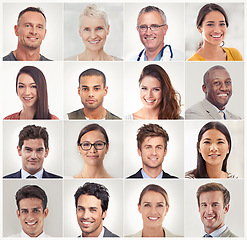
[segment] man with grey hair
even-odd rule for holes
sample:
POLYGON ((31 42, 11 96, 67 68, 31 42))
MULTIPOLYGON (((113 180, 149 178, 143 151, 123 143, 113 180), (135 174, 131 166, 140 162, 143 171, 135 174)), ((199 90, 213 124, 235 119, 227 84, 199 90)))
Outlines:
POLYGON ((223 66, 217 65, 207 70, 207 71, 204 75, 202 89, 205 94, 205 99, 197 103, 186 110, 185 115, 185 119, 231 119, 229 120, 238 119, 242 119, 238 116, 237 116, 226 110, 226 106, 229 100, 232 95, 232 86, 230 74, 228 72, 223 66))
POLYGON ((180 60, 184 60, 182 53, 178 51, 171 48, 172 45, 164 44, 164 38, 166 34, 168 29, 167 20, 165 13, 159 8, 154 6, 149 6, 142 8, 138 15, 137 22, 137 30, 139 34, 140 39, 145 48, 138 54, 129 60, 136 61, 163 61, 180 60))
POLYGON ((3 61, 51 61, 40 54, 40 47, 42 42, 45 38, 47 30, 46 29, 46 18, 43 12, 40 8, 32 7, 28 7, 21 11, 18 16, 17 25, 14 26, 15 34, 18 38, 18 42, 16 50, 12 51, 7 55, 3 57, 3 61))

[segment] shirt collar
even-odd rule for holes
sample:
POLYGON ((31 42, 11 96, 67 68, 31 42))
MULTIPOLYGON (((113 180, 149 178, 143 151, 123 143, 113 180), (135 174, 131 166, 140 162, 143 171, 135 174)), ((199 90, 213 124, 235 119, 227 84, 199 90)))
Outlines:
MULTIPOLYGON (((220 236, 226 229, 227 228, 226 225, 223 225, 221 228, 217 229, 211 233, 209 234, 213 237, 220 237, 220 236)), ((205 232, 205 231, 204 232, 203 236, 208 233, 205 232)))
MULTIPOLYGON (((21 234, 20 232, 21 237, 25 237, 32 238, 24 232, 22 228, 21 234)), ((44 231, 37 237, 45 237, 46 236, 44 232, 44 231)))
MULTIPOLYGON (((162 49, 156 56, 153 61, 160 61, 162 57, 162 49)), ((147 61, 146 52, 145 50, 144 55, 144 61, 147 61)))
MULTIPOLYGON (((43 167, 41 170, 33 175, 31 176, 34 176, 38 179, 42 179, 44 169, 43 171, 43 167)), ((21 171, 21 177, 22 179, 26 179, 27 176, 32 175, 26 171, 22 168, 21 171)))
MULTIPOLYGON (((146 174, 143 169, 141 169, 141 173, 143 178, 146 179, 151 179, 151 177, 146 174)), ((163 175, 163 171, 161 171, 161 173, 155 178, 157 179, 161 179, 163 175)))
MULTIPOLYGON (((98 237, 99 238, 103 238, 105 232, 105 228, 103 227, 102 226, 102 230, 98 237)), ((81 235, 78 237, 82 237, 82 233, 81 235)))

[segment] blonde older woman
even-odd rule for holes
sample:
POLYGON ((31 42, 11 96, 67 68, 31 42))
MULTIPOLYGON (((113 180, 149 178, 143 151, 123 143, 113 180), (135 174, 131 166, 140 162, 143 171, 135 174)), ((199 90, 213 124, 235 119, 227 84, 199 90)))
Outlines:
POLYGON ((85 50, 81 54, 71 57, 65 60, 86 61, 120 61, 123 59, 107 54, 104 50, 104 46, 108 35, 110 30, 110 26, 109 24, 107 15, 103 8, 94 4, 90 4, 83 9, 80 15, 79 20, 79 33, 85 46, 85 50))

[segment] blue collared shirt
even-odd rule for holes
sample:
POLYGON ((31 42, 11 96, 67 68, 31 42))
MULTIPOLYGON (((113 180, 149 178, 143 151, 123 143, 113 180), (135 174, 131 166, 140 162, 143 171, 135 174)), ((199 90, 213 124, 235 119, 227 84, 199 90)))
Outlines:
MULTIPOLYGON (((146 179, 151 179, 151 177, 146 174, 143 169, 141 169, 141 173, 143 178, 146 179)), ((161 173, 155 178, 157 179, 161 179, 163 175, 163 171, 161 171, 161 173)))
MULTIPOLYGON (((160 61, 162 57, 162 49, 156 56, 153 61, 160 61)), ((146 55, 146 50, 144 53, 144 61, 148 61, 146 55)))
MULTIPOLYGON (((222 226, 221 228, 217 229, 211 233, 209 234, 213 237, 220 237, 220 236, 226 229, 227 228, 226 225, 222 226)), ((203 237, 206 233, 207 234, 204 230, 204 234, 203 237)))
MULTIPOLYGON (((27 177, 31 175, 31 174, 27 172, 22 168, 21 171, 21 177, 22 179, 26 179, 27 177)), ((38 179, 42 179, 43 173, 43 167, 41 170, 33 175, 31 176, 34 176, 38 179)))

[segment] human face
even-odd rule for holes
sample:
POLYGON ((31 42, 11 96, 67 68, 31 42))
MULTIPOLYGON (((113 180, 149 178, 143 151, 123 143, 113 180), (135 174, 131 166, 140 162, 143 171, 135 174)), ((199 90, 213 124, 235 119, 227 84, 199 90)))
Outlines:
POLYGON ((27 108, 32 107, 34 107, 37 101, 37 86, 35 82, 31 76, 25 73, 23 73, 19 75, 18 79, 17 88, 17 92, 19 97, 22 102, 23 106, 27 108))
POLYGON ((198 27, 198 31, 202 34, 203 38, 205 44, 218 45, 222 44, 221 43, 224 39, 227 29, 227 28, 224 15, 221 12, 217 11, 210 11, 205 17, 203 23, 202 21, 202 26, 198 27))
POLYGON ((159 193, 154 191, 147 191, 143 196, 141 203, 141 205, 138 204, 138 209, 141 214, 142 214, 143 224, 144 227, 155 227, 162 226, 163 221, 169 209, 169 205, 167 205, 165 199, 162 194, 159 193))
MULTIPOLYGON (((166 34, 168 27, 167 25, 161 27, 156 31, 151 31, 150 28, 145 32, 143 32, 137 31, 139 32, 139 36, 142 43, 145 47, 146 51, 152 52, 156 52, 157 50, 157 53, 163 48, 164 44, 164 37, 166 34)), ((165 24, 159 12, 155 11, 150 12, 141 14, 138 20, 138 26, 145 25, 149 27, 154 24, 157 25, 161 25, 165 24)))
POLYGON ((210 72, 207 79, 206 80, 206 84, 202 86, 203 90, 205 94, 205 98, 212 104, 218 108, 219 110, 223 110, 228 102, 230 98, 232 95, 232 85, 230 76, 228 72, 224 69, 215 69, 210 72))
POLYGON ((32 175, 38 172, 42 169, 43 165, 44 159, 48 156, 49 148, 45 149, 44 140, 40 138, 36 138, 38 139, 32 139, 24 140, 24 142, 21 148, 19 146, 17 147, 19 156, 21 156, 22 160, 22 165, 23 169, 32 175))
POLYGON ((103 77, 101 76, 86 76, 80 78, 80 86, 78 89, 78 93, 81 98, 81 101, 85 108, 90 109, 96 109, 101 106, 102 106, 104 97, 107 93, 108 87, 104 87, 103 82, 103 77))
POLYGON ((103 212, 102 213, 101 200, 92 195, 81 195, 78 199, 78 203, 76 212, 77 218, 77 220, 82 232, 82 236, 91 237, 98 237, 100 233, 102 230, 103 224, 103 220, 106 216, 107 211, 103 212))
POLYGON ((43 209, 42 202, 42 200, 37 198, 26 198, 19 201, 19 210, 17 210, 17 215, 20 221, 23 230, 28 236, 33 237, 37 237, 43 232, 43 228, 44 220, 47 217, 48 213, 48 209, 43 209))
POLYGON ((229 145, 225 136, 223 133, 216 129, 208 129, 202 136, 199 146, 199 151, 201 154, 206 163, 206 167, 208 165, 215 166, 219 165, 222 166, 224 160, 229 152, 229 145))
POLYGON ((144 169, 145 168, 156 168, 161 170, 162 169, 162 165, 165 155, 166 157, 167 149, 164 140, 162 137, 146 137, 141 145, 141 149, 138 149, 138 153, 140 157, 141 156, 144 169))
POLYGON ((14 30, 15 28, 15 35, 18 36, 18 45, 20 45, 26 48, 32 49, 34 50, 40 48, 40 46, 45 37, 46 33, 46 24, 45 19, 41 13, 37 12, 28 11, 23 14, 20 19, 18 25, 15 25, 14 30))
POLYGON ((87 49, 91 51, 97 51, 102 50, 105 44, 107 36, 109 33, 109 25, 107 28, 105 24, 105 20, 102 18, 86 16, 84 16, 82 20, 82 23, 80 28, 79 33, 83 41, 86 48, 87 49))
MULTIPOLYGON (((104 145, 106 146, 101 150, 96 150, 94 146, 92 146, 90 150, 81 150, 83 149, 79 146, 78 145, 78 149, 85 163, 92 166, 96 166, 103 165, 103 162, 105 155, 108 151, 108 145, 104 145)), ((81 137, 80 143, 87 142, 93 144, 97 141, 107 142, 106 141, 104 135, 99 131, 95 130, 93 131, 88 132, 81 137)))
POLYGON ((147 76, 143 78, 140 85, 140 97, 144 107, 155 109, 160 108, 160 104, 162 100, 162 90, 161 83, 155 78, 151 76, 147 76))
POLYGON ((209 234, 218 229, 224 225, 225 214, 228 212, 229 208, 229 204, 228 203, 225 207, 224 204, 223 199, 223 195, 221 191, 212 191, 208 192, 202 192, 199 198, 200 202, 199 207, 199 211, 201 218, 202 223, 204 224, 204 228, 207 233, 209 234))

